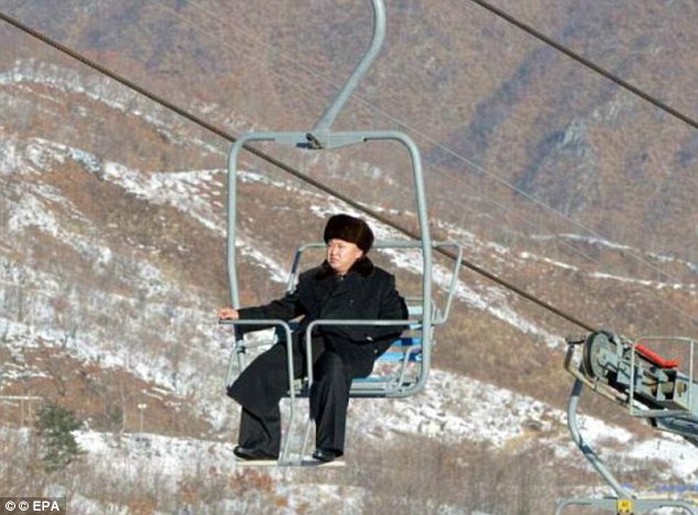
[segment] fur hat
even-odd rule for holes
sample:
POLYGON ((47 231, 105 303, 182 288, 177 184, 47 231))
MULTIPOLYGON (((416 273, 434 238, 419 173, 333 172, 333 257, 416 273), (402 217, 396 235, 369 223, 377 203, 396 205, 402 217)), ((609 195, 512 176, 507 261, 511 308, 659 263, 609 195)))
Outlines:
POLYGON ((366 222, 361 219, 345 214, 338 214, 330 217, 326 225, 324 232, 324 240, 326 244, 332 239, 339 239, 356 244, 366 255, 370 249, 374 240, 374 236, 372 231, 366 222))

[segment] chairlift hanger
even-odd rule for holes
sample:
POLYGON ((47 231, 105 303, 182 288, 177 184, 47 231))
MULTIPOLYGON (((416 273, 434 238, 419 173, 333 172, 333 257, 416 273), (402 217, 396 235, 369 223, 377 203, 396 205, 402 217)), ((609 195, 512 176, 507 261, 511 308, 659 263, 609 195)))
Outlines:
MULTIPOLYGON (((236 258, 237 216, 237 164, 238 156, 244 147, 254 141, 273 143, 292 146, 310 151, 319 151, 335 149, 357 144, 380 140, 395 141, 403 145, 409 155, 412 166, 417 216, 420 230, 419 246, 422 259, 422 282, 420 323, 426 329, 422 337, 422 366, 424 370, 418 386, 414 388, 414 392, 422 388, 427 379, 430 364, 431 328, 433 324, 432 287, 432 243, 427 215, 427 203, 420 154, 417 147, 408 135, 397 131, 370 130, 334 132, 330 127, 360 80, 372 64, 379 52, 384 40, 386 19, 383 0, 371 0, 374 17, 374 29, 370 46, 340 91, 310 131, 271 132, 252 132, 242 135, 233 145, 230 151, 228 161, 227 242, 227 266, 230 289, 230 301, 233 307, 240 308, 236 258)), ((284 326, 280 320, 277 325, 284 326)))
MULTIPOLYGON (((321 117, 310 130, 278 132, 274 131, 248 132, 235 141, 228 155, 227 200, 227 267, 229 282, 230 303, 235 309, 240 307, 236 257, 237 219, 237 185, 238 155, 253 141, 291 146, 311 152, 332 150, 375 141, 390 141, 399 143, 408 153, 412 170, 416 210, 419 227, 419 237, 412 240, 388 241, 375 241, 375 248, 418 249, 421 259, 421 295, 415 303, 408 305, 411 315, 409 323, 417 336, 408 339, 404 347, 397 351, 401 353, 397 375, 353 381, 351 397, 404 397, 418 393, 426 386, 430 368, 434 326, 445 322, 454 292, 459 269, 462 263, 462 247, 456 242, 432 242, 428 220, 426 195, 419 149, 407 134, 393 130, 332 131, 332 124, 361 79, 376 58, 385 38, 386 15, 383 0, 371 0, 374 18, 373 36, 369 47, 342 88, 334 98, 321 117), (445 309, 441 312, 432 301, 432 282, 433 250, 455 246, 453 276, 445 309), (408 379, 405 372, 409 365, 416 372, 408 379)), ((357 324, 394 325, 395 320, 316 320, 309 326, 306 336, 308 362, 312 363, 310 340, 312 327, 334 324, 357 324)), ((243 368, 247 347, 243 339, 237 338, 228 370, 227 384, 243 368)), ((284 438, 279 464, 301 465, 310 429, 311 420, 308 420, 303 447, 297 460, 291 459, 289 430, 284 438)), ((308 366, 310 372, 306 386, 298 386, 292 379, 289 384, 290 412, 287 428, 293 427, 295 415, 295 400, 304 394, 312 380, 312 366, 308 366)), ((285 337, 288 347, 289 367, 292 367, 291 326, 283 320, 255 320, 254 325, 264 323, 275 326, 285 337)), ((308 244, 299 246, 290 275, 289 288, 293 286, 293 277, 297 275, 302 252, 308 248, 308 244)), ((244 320, 225 320, 220 323, 236 326, 252 323, 244 320)), ((403 342, 396 342, 395 346, 400 347, 403 342)))

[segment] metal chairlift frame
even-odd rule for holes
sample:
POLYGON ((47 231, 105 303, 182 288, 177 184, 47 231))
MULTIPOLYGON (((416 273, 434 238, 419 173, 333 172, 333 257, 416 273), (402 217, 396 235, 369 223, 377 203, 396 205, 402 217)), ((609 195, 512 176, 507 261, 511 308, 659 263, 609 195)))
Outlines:
MULTIPOLYGON (((586 506, 614 512, 618 515, 634 515, 664 508, 679 509, 691 515, 698 515, 698 506, 689 502, 673 499, 659 499, 641 498, 620 483, 602 460, 584 439, 579 428, 577 417, 577 411, 582 392, 585 386, 612 401, 627 407, 631 416, 656 418, 658 428, 688 436, 680 431, 675 431, 660 422, 662 418, 671 418, 687 414, 678 410, 637 409, 635 395, 634 379, 631 383, 627 393, 618 392, 603 384, 587 377, 573 362, 575 349, 584 341, 570 337, 567 341, 568 346, 564 366, 575 378, 568 403, 567 414, 568 428, 575 444, 596 471, 613 491, 615 496, 600 498, 565 498, 558 501, 554 515, 560 515, 568 506, 586 506)), ((689 381, 693 383, 694 347, 696 343, 693 339, 678 337, 672 338, 664 337, 644 337, 632 342, 630 377, 635 378, 637 346, 639 342, 669 340, 683 342, 689 345, 689 381)), ((688 406, 692 406, 690 392, 688 406)))
MULTIPOLYGON (((433 326, 444 320, 437 317, 432 302, 432 267, 434 243, 431 238, 427 212, 427 204, 420 152, 413 140, 405 133, 392 130, 353 131, 333 132, 330 127, 361 78, 369 68, 378 54, 385 38, 386 15, 383 0, 371 0, 374 18, 373 36, 369 48, 348 79, 314 127, 309 131, 277 132, 273 131, 245 133, 233 145, 228 155, 227 198, 227 267, 230 290, 230 303, 235 309, 240 307, 236 257, 237 217, 237 181, 238 157, 242 150, 252 142, 263 142, 280 144, 314 151, 335 149, 373 141, 392 141, 400 143, 407 151, 412 165, 417 216, 421 238, 402 245, 411 245, 421 250, 422 266, 421 303, 421 317, 417 322, 422 326, 421 372, 417 381, 406 389, 395 388, 391 391, 371 392, 372 396, 393 397, 412 395, 423 389, 427 381, 430 368, 433 326)), ((285 334, 289 352, 289 372, 292 372, 291 339, 291 327, 283 320, 252 320, 222 321, 233 325, 262 324, 278 326, 285 334)), ((380 325, 395 325, 395 321, 341 320, 319 320, 314 322, 314 326, 322 324, 365 325, 369 323, 380 325)), ((295 415, 296 386, 292 380, 288 391, 291 399, 291 412, 288 427, 292 426, 295 415)), ((293 464, 289 461, 288 438, 285 439, 279 463, 293 464)))

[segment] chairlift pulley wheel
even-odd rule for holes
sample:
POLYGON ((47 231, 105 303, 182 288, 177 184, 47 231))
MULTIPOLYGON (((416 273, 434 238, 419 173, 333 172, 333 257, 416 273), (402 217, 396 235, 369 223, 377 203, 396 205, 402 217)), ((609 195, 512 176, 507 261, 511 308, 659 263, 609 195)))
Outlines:
POLYGON ((583 347, 582 364, 583 371, 589 378, 607 380, 607 375, 609 371, 606 365, 607 361, 606 356, 615 354, 617 345, 611 334, 604 331, 598 331, 590 334, 586 339, 583 347))

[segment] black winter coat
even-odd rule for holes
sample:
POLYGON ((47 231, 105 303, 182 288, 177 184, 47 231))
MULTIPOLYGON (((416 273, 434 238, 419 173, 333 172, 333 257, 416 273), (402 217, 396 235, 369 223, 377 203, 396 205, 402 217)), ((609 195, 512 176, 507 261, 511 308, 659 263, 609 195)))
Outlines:
MULTIPOLYGON (((404 320, 408 316, 405 301, 396 290, 394 276, 373 264, 369 258, 363 257, 353 265, 349 272, 343 277, 337 276, 326 261, 321 265, 301 274, 296 289, 281 298, 262 306, 239 309, 240 319, 281 319, 286 321, 299 318, 298 332, 303 336, 309 323, 318 319, 341 319, 404 320)), ((323 337, 325 349, 340 355, 354 377, 362 377, 370 374, 376 357, 386 351, 392 341, 399 337, 406 325, 387 326, 355 325, 320 326, 313 329, 323 337)), ((244 331, 254 330, 255 326, 242 326, 244 331)))

